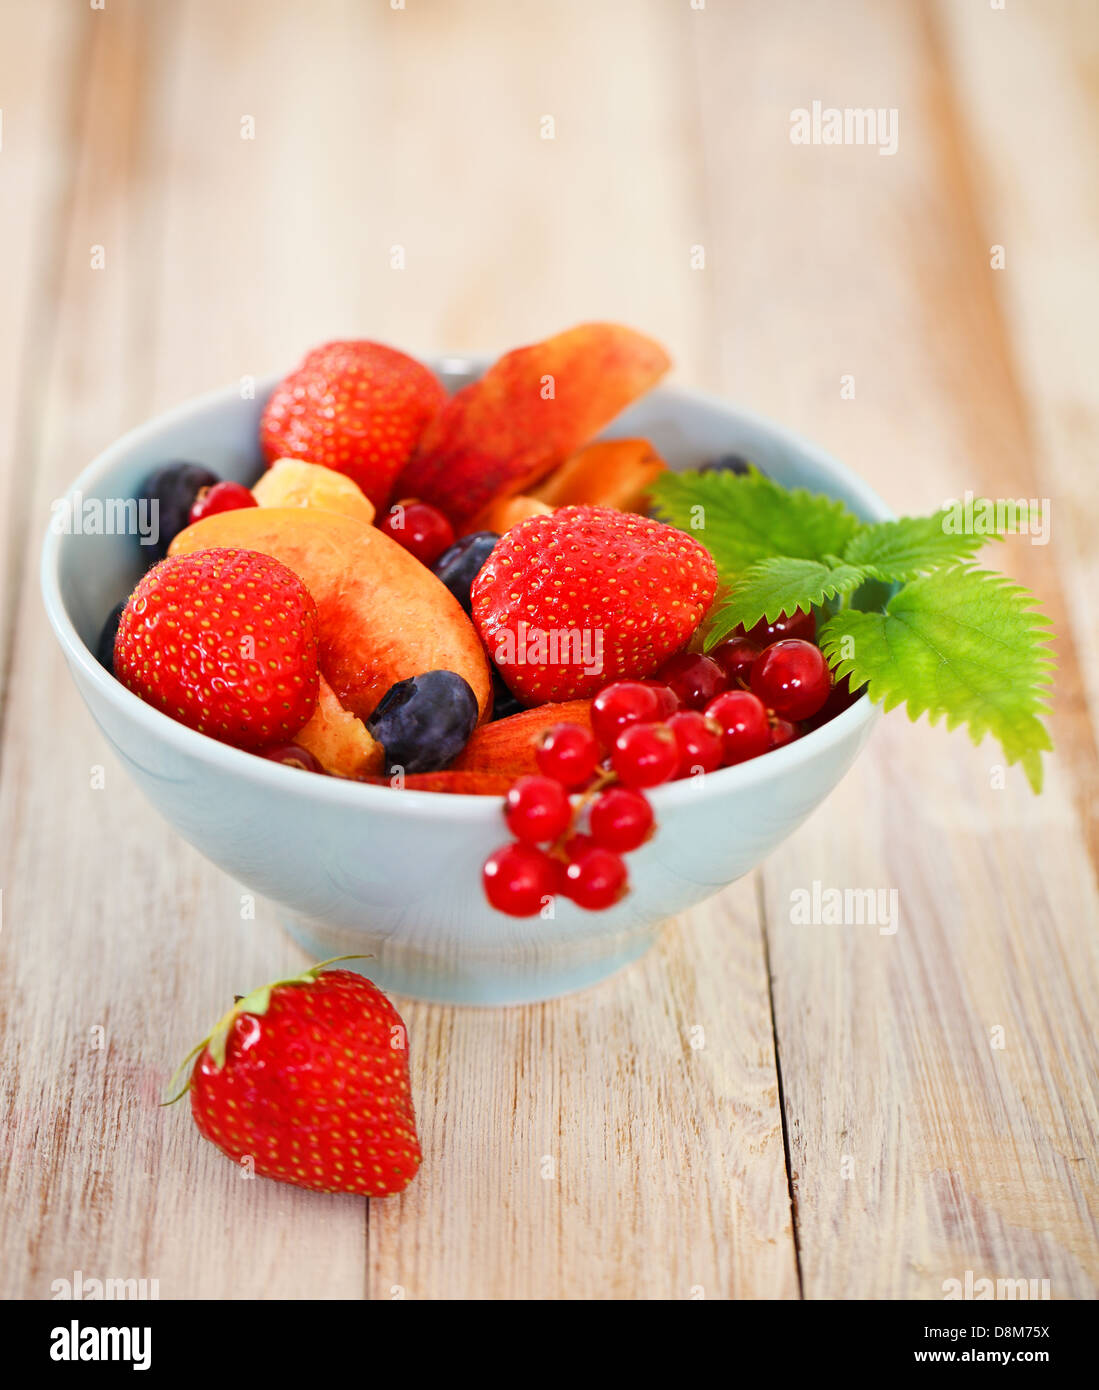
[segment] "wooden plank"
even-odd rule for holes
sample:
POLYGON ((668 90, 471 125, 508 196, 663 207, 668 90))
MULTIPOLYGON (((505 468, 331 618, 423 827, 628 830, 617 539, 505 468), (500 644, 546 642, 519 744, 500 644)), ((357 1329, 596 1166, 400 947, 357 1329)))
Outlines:
MULTIPOLYGON (((0 883, 4 888, 3 967, 7 981, 3 1058, 4 1125, 2 1290, 10 1296, 49 1297, 52 1280, 73 1276, 158 1279, 161 1297, 357 1297, 362 1295, 366 1205, 353 1198, 318 1198, 274 1184, 242 1181, 240 1172, 199 1139, 185 1113, 158 1107, 170 1072, 232 994, 301 961, 301 954, 265 922, 242 920, 241 888, 213 870, 150 813, 84 712, 42 617, 35 554, 27 557, 4 749, 5 778, 0 798, 0 883)), ((170 10, 118 0, 105 12, 70 10, 72 24, 89 27, 88 77, 59 301, 58 347, 45 388, 45 432, 35 471, 34 515, 45 526, 49 503, 89 456, 149 411, 148 333, 155 312, 165 169, 155 131, 161 76, 173 56, 170 10), (106 247, 106 270, 90 271, 89 248, 106 247)))
MULTIPOLYGON (((1061 672, 1053 727, 1060 749, 1037 802, 1014 773, 999 787, 997 750, 890 716, 869 751, 829 804, 768 862, 764 898, 805 1294, 811 1297, 942 1297, 944 1280, 965 1274, 1050 1278, 1054 1297, 1094 1296, 1099 1269, 1095 1195, 1096 1075, 1091 1024, 1099 979, 1093 930, 1099 911, 1081 820, 1096 770, 1063 588, 1065 557, 1015 539, 992 557, 1038 589, 1058 623, 1061 672), (821 887, 897 889, 901 928, 890 937, 871 926, 800 926, 791 920, 792 893, 821 887)), ((996 296, 985 221, 932 11, 898 4, 706 10, 698 50, 706 163, 712 171, 713 284, 725 336, 724 388, 822 441, 875 485, 900 510, 926 510, 968 488, 997 496, 1042 496, 1030 395, 996 296), (826 106, 897 108, 901 123, 897 155, 865 147, 803 147, 789 143, 790 113, 818 99, 826 106), (855 399, 840 396, 844 373, 855 376, 855 399)), ((989 43, 976 62, 995 69, 997 49, 989 43)), ((1055 256, 1048 232, 1034 244, 1055 256)))
POLYGON ((55 233, 63 212, 74 101, 57 99, 57 91, 81 92, 75 26, 66 21, 63 3, 52 2, 5 11, 0 48, 0 234, 0 370, 0 712, 3 706, 16 605, 31 513, 28 462, 41 420, 40 378, 49 355, 52 318, 36 311, 43 298, 55 292, 59 250, 55 233))
POLYGON ((630 970, 576 996, 529 1009, 458 1011, 417 1004, 404 1006, 411 1039, 414 1089, 420 1098, 425 1157, 423 1174, 402 1198, 370 1207, 370 1284, 374 1297, 594 1299, 790 1298, 798 1295, 767 994, 753 888, 747 880, 670 929, 658 948, 630 970))
MULTIPOLYGON (((47 638, 24 620, 5 750, 11 771, 0 802, 0 882, 11 884, 4 946, 18 975, 4 1064, 16 1068, 16 1152, 45 1154, 41 1166, 11 1165, 7 1208, 42 1210, 24 1247, 0 1279, 22 1293, 67 1270, 159 1278, 162 1297, 309 1296, 484 1295, 793 1296, 797 1288, 761 933, 752 892, 741 889, 689 931, 675 932, 643 967, 594 993, 539 1009, 485 1012, 408 1006, 416 1091, 428 1164, 406 1199, 371 1205, 368 1267, 362 1204, 241 1179, 178 1115, 155 1108, 161 1082, 227 997, 302 960, 261 903, 256 922, 240 920, 240 890, 149 817, 82 712, 47 638), (111 1058, 89 1054, 84 1036, 105 1025, 111 1058), (106 790, 87 790, 89 763, 106 767, 106 790), (484 1164, 499 1184, 487 1222, 484 1164), (47 1034, 45 993, 64 1029, 47 1034), (540 1178, 544 1154, 557 1161, 557 1181, 540 1178), (55 983, 46 962, 62 957, 70 969, 55 983), (693 1027, 704 1028, 706 1047, 690 1048, 693 1027)), ((692 109, 683 33, 662 9, 486 4, 467 14, 333 4, 145 7, 112 3, 110 42, 96 41, 69 248, 37 508, 99 444, 193 391, 283 367, 324 337, 361 332, 417 350, 507 346, 585 317, 619 316, 667 339, 692 375, 707 355, 704 285, 689 267, 699 169, 677 153, 692 109), (86 247, 106 242, 113 281, 88 276, 86 247), (508 43, 506 65, 483 46, 486 26, 508 43), (557 143, 538 138, 543 113, 557 117, 557 143), (406 270, 389 269, 394 244, 406 247, 406 270), (241 140, 241 117, 254 117, 256 140, 241 140)))

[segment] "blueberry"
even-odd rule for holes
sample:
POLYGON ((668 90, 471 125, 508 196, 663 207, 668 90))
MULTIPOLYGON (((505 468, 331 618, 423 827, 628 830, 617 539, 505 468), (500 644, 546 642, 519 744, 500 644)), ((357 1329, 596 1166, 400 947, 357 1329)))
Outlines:
POLYGON ((519 712, 525 708, 511 691, 503 680, 498 671, 494 668, 492 674, 494 699, 492 716, 493 722, 519 712))
POLYGON ((435 574, 458 600, 468 615, 471 611, 470 591, 474 580, 500 537, 496 532, 480 531, 464 536, 448 548, 436 562, 433 568, 435 574))
POLYGON ((111 611, 105 622, 97 643, 95 651, 96 656, 101 665, 109 672, 113 674, 113 657, 115 640, 121 616, 128 600, 121 600, 111 611))
POLYGON ((157 504, 153 512, 155 543, 148 548, 155 559, 163 559, 173 538, 189 524, 189 515, 200 488, 212 486, 222 480, 206 467, 186 462, 174 462, 161 466, 147 478, 138 499, 157 504))
POLYGON ((478 706, 473 690, 461 676, 446 670, 435 670, 398 682, 389 689, 367 722, 368 731, 384 747, 387 775, 399 771, 409 774, 437 771, 447 766, 464 748, 477 722, 478 706))
POLYGON ((722 456, 703 465, 698 471, 703 474, 707 473, 730 472, 739 476, 747 475, 752 465, 742 456, 735 453, 722 456))

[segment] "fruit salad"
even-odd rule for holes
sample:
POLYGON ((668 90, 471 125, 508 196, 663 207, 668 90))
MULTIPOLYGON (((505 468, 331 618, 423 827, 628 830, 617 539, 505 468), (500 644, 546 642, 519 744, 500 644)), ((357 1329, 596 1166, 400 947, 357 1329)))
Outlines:
POLYGON ((320 346, 274 389, 260 420, 254 485, 220 478, 201 460, 165 460, 148 478, 142 495, 160 521, 155 563, 105 622, 99 659, 133 694, 200 733, 300 772, 431 794, 477 794, 501 799, 501 845, 482 867, 486 903, 512 916, 548 915, 560 896, 591 912, 611 907, 629 890, 628 856, 658 832, 648 793, 665 783, 709 776, 807 737, 863 693, 995 733, 1032 777, 1045 730, 1035 730, 1046 660, 1023 598, 966 566, 977 544, 928 518, 866 525, 836 501, 782 488, 737 453, 702 461, 693 474, 672 474, 650 439, 595 439, 622 410, 661 379, 670 362, 658 343, 624 326, 592 322, 506 354, 478 380, 449 396, 428 367, 394 348, 359 340, 320 346), (968 604, 980 606, 980 630, 1001 619, 1025 650, 1029 682, 1015 688, 1015 706, 973 676, 964 712, 941 709, 876 656, 875 638, 891 658, 924 622, 928 649, 949 650, 968 604), (895 588, 884 610, 864 612, 851 600, 870 582, 895 588), (947 606, 951 632, 935 631, 934 614, 947 606))

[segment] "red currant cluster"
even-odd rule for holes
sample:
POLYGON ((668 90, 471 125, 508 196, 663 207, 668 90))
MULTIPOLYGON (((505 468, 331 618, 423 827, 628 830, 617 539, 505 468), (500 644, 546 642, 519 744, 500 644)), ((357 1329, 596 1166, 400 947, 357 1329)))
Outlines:
POLYGON ((745 761, 799 738, 805 722, 824 714, 833 691, 828 664, 814 641, 814 615, 800 612, 738 633, 707 655, 684 652, 672 657, 653 679, 618 681, 604 688, 591 703, 591 730, 572 724, 555 725, 545 733, 536 755, 540 774, 521 777, 508 792, 503 815, 515 841, 495 851, 484 864, 485 895, 492 906, 515 917, 536 915, 558 894, 591 911, 610 907, 628 891, 628 873, 622 856, 645 842, 653 832, 654 816, 644 791, 670 781, 710 772, 745 761))

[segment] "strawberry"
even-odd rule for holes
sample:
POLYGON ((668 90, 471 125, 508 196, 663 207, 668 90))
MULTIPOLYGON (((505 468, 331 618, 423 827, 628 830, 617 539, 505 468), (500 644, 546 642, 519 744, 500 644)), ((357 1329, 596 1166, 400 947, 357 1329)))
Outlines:
POLYGON ((703 546, 683 532, 659 522, 608 508, 573 505, 523 522, 501 538, 477 576, 472 588, 472 614, 483 640, 511 690, 526 705, 588 697, 619 677, 643 678, 653 673, 691 638, 714 598, 717 580, 715 564, 703 546))
POLYGON ((346 969, 323 971, 324 961, 298 977, 266 985, 239 999, 200 1046, 189 1083, 192 1115, 200 1133, 236 1162, 249 1158, 256 1174, 314 1190, 379 1197, 401 1192, 415 1176, 422 1160, 410 1090, 405 1025, 389 1000, 365 977, 346 969))
POLYGON ((140 581, 123 609, 115 642, 114 671, 118 679, 143 700, 190 727, 245 750, 288 741, 313 717, 318 697, 318 620, 315 602, 297 575, 274 558, 244 549, 214 548, 160 560, 140 581))
POLYGON ((277 386, 266 404, 260 423, 260 442, 268 464, 287 457, 322 465, 351 478, 379 511, 387 504, 395 478, 413 454, 424 428, 446 402, 446 390, 425 366, 398 350, 368 341, 331 342, 310 352, 301 365, 277 386))

